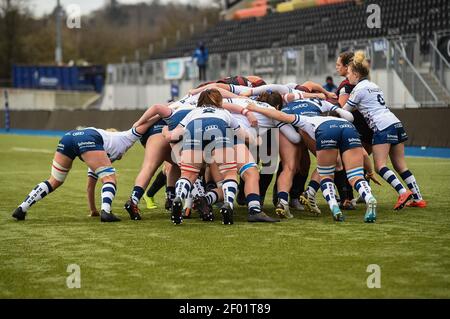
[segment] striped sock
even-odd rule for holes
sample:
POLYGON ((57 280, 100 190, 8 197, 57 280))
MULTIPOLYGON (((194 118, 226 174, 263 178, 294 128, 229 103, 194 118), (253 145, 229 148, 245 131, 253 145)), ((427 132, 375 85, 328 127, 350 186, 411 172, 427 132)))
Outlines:
POLYGON ((249 214, 256 214, 261 212, 261 210, 260 195, 254 193, 250 193, 246 198, 247 203, 248 207, 249 214))
POLYGON ((194 198, 198 196, 198 197, 202 197, 205 196, 205 190, 203 186, 203 181, 202 183, 201 179, 197 178, 193 185, 192 194, 192 195, 194 198))
POLYGON ((20 206, 25 213, 33 204, 34 204, 45 197, 45 196, 53 191, 52 187, 48 181, 44 181, 44 182, 39 183, 28 195, 20 206))
POLYGON ((359 179, 354 185, 355 188, 363 199, 364 199, 366 203, 373 197, 370 186, 366 180, 364 179, 359 179))
POLYGON ((206 198, 209 205, 212 205, 216 203, 218 199, 218 194, 213 189, 206 194, 206 198))
POLYGON ((336 198, 336 193, 335 186, 332 179, 328 178, 326 178, 321 180, 321 188, 323 195, 329 206, 331 210, 333 207, 338 205, 336 198))
POLYGON ((185 200, 184 208, 192 208, 193 200, 193 193, 191 190, 185 200))
POLYGON ((176 183, 175 187, 176 191, 175 190, 176 197, 178 197, 184 200, 185 199, 186 199, 188 195, 191 190, 192 186, 191 182, 188 179, 184 178, 180 178, 176 183))
POLYGON ((309 201, 314 205, 316 205, 316 194, 320 187, 320 184, 317 182, 313 180, 311 180, 308 185, 306 192, 306 193, 308 196, 309 201))
POLYGON ((134 186, 131 196, 131 199, 134 204, 137 205, 144 194, 145 190, 142 187, 138 186, 134 186))
POLYGON ((384 167, 379 170, 378 174, 392 186, 399 194, 400 195, 406 192, 406 190, 403 186, 402 184, 396 176, 394 172, 392 172, 389 168, 385 167, 384 167))
POLYGON ((114 183, 108 182, 103 184, 101 194, 102 202, 101 206, 101 210, 103 210, 108 213, 111 213, 111 205, 116 193, 116 186, 114 183))
POLYGON ((224 180, 222 184, 222 188, 224 196, 224 203, 229 203, 233 209, 234 201, 234 200, 236 196, 238 185, 236 180, 228 179, 224 180))
POLYGON ((281 201, 280 202, 286 205, 288 202, 289 198, 289 194, 286 192, 278 192, 277 194, 277 198, 281 201))
POLYGON ((412 191, 413 195, 413 199, 417 201, 423 199, 418 185, 414 176, 409 170, 406 170, 406 171, 400 174, 400 176, 405 182, 410 190, 412 191))

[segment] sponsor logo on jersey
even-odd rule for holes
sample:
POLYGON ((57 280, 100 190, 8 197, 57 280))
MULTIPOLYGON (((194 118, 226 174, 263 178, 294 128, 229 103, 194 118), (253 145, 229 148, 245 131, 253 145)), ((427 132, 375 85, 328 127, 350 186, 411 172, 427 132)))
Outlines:
POLYGON ((220 128, 217 126, 219 125, 209 125, 205 127, 205 131, 216 129, 220 128))
POLYGON ((361 142, 362 141, 358 138, 348 138, 348 142, 351 144, 360 144, 361 142))
POLYGON ((72 133, 72 136, 78 136, 83 135, 86 133, 82 131, 79 132, 76 132, 72 133))

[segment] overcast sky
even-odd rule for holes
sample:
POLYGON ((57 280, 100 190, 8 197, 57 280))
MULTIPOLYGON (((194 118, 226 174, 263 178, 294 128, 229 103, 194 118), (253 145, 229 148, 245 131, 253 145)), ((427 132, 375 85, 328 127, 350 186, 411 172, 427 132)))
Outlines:
MULTIPOLYGON (((76 4, 80 6, 82 14, 87 14, 94 10, 99 8, 109 1, 107 0, 61 0, 62 7, 66 7, 71 4, 76 4)), ((33 12, 35 16, 41 16, 52 11, 56 5, 57 0, 29 0, 30 5, 33 12)), ((210 3, 210 1, 206 0, 176 0, 177 2, 186 3, 199 3, 203 5, 210 3)), ((146 2, 150 3, 150 0, 118 0, 119 3, 130 4, 142 2, 146 2)), ((164 3, 170 2, 170 0, 159 0, 164 3)))

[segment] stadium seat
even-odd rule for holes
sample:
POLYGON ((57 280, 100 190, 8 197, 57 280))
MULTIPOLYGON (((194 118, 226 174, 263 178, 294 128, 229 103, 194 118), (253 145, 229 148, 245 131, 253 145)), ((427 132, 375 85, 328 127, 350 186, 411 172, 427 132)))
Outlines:
POLYGON ((248 10, 238 15, 239 20, 223 21, 202 33, 195 34, 192 38, 178 43, 175 48, 171 48, 152 58, 168 58, 191 55, 197 44, 200 40, 206 43, 210 53, 224 53, 232 51, 239 51, 270 47, 275 41, 280 45, 299 45, 315 43, 328 43, 330 53, 337 47, 338 42, 342 41, 394 35, 404 35, 419 34, 421 38, 422 49, 427 51, 428 41, 435 31, 449 29, 449 20, 450 0, 430 0, 426 1, 404 0, 378 0, 377 2, 382 8, 382 25, 380 29, 367 29, 366 22, 368 15, 366 11, 367 6, 373 2, 372 0, 355 1, 335 0, 294 0, 287 2, 259 0, 254 0, 248 10), (268 5, 276 6, 276 12, 267 14, 268 5), (301 6, 309 6, 314 2, 315 6, 295 10, 294 4, 301 6), (291 38, 292 33, 297 36, 291 38))

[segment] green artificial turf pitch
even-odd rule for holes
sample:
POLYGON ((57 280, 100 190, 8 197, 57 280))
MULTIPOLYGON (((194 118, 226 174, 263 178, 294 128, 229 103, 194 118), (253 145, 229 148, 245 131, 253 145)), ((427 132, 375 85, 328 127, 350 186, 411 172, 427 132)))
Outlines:
MULTIPOLYGON (((11 219, 11 213, 35 185, 48 177, 53 154, 58 138, 0 135, 0 298, 365 298, 450 297, 450 160, 409 158, 408 163, 420 184, 423 193, 430 206, 426 209, 406 208, 400 212, 392 211, 397 196, 385 182, 382 187, 372 186, 378 201, 378 221, 374 224, 363 223, 364 207, 360 204, 357 211, 349 212, 345 223, 334 223, 320 194, 321 217, 310 217, 302 213, 295 213, 294 219, 274 224, 251 224, 246 222, 246 209, 240 206, 236 211, 235 225, 223 226, 216 209, 216 221, 208 224, 197 219, 185 220, 182 226, 174 226, 163 208, 164 192, 160 192, 156 199, 159 208, 151 211, 143 209, 143 221, 131 221, 122 207, 129 195, 142 160, 143 148, 136 144, 122 160, 114 164, 118 172, 118 191, 112 210, 123 219, 121 223, 101 224, 99 218, 89 218, 85 191, 86 166, 77 159, 64 186, 31 208, 24 223, 11 219), (367 266, 375 263, 381 267, 381 288, 368 289, 367 284, 367 266), (69 289, 66 284, 67 266, 76 263, 80 268, 81 288, 69 289)), ((273 216, 274 212, 268 195, 266 201, 266 212, 273 216)))

